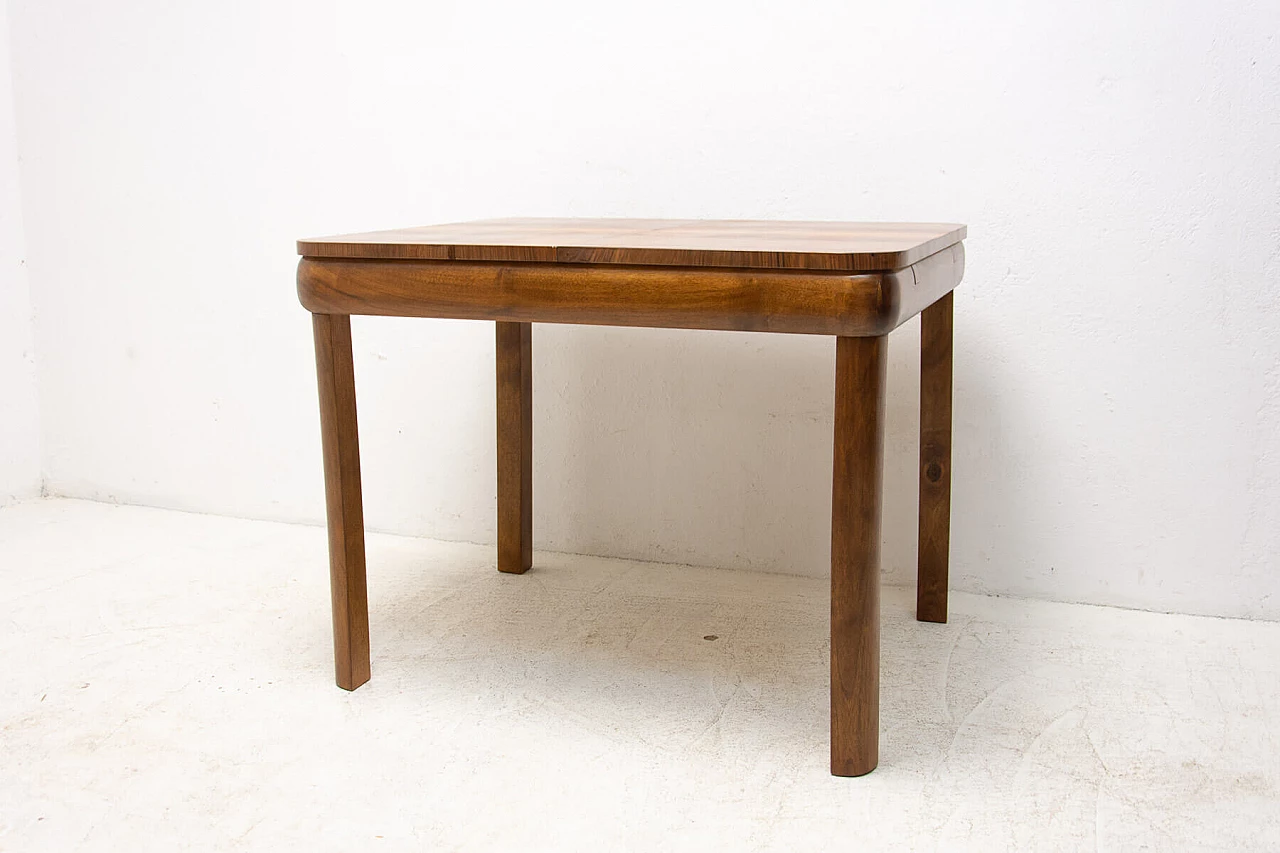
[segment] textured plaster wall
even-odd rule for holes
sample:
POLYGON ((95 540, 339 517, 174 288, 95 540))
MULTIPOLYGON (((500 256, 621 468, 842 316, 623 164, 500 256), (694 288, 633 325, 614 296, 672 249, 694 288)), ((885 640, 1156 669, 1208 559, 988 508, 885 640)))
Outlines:
MULTIPOLYGON (((967 278, 956 298, 954 584, 959 589, 1202 613, 1280 618, 1280 339, 1277 334, 1280 155, 1280 6, 1269 2, 1080 4, 608 3, 95 3, 11 2, 25 218, 37 331, 48 488, 60 494, 267 518, 319 522, 322 494, 309 320, 294 300, 292 240, 302 235, 506 215, 593 215, 962 221, 970 225, 967 278)), ((812 575, 827 570, 833 342, 818 338, 538 326, 535 330, 535 516, 537 547, 812 575)), ((493 539, 493 330, 483 323, 356 319, 367 523, 377 529, 481 542, 493 539)), ((917 327, 911 323, 891 340, 884 558, 888 581, 913 577, 917 327)))

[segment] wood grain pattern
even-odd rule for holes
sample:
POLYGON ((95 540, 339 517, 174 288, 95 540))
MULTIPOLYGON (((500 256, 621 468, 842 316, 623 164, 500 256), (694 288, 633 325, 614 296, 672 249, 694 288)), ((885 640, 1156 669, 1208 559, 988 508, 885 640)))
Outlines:
POLYGON ((952 292, 964 275, 963 225, 616 220, 494 220, 483 222, 299 241, 298 288, 300 302, 313 312, 321 407, 338 684, 352 690, 369 678, 369 645, 359 461, 349 315, 358 314, 492 320, 496 321, 498 569, 522 574, 532 563, 532 322, 544 322, 822 334, 837 336, 832 508, 831 689, 831 771, 842 776, 868 774, 878 762, 880 531, 887 333, 922 311, 920 530, 918 619, 946 621, 951 462, 952 292))
POLYGON ((963 271, 963 248, 956 244, 903 271, 887 274, 856 274, 583 265, 490 264, 452 261, 384 261, 302 258, 297 277, 299 299, 311 312, 330 313, 733 330, 860 336, 884 335, 958 284, 963 271))
POLYGON ((531 323, 497 322, 496 326, 497 400, 497 545, 499 571, 521 575, 532 565, 532 388, 531 323))
POLYGON ((947 622, 951 488, 952 422, 953 293, 948 293, 921 314, 919 529, 917 607, 917 620, 941 623, 947 622))
POLYGON ((343 688, 352 691, 370 679, 370 652, 360 466, 350 322, 349 316, 316 314, 312 316, 319 392, 328 531, 336 681, 343 688))
POLYGON ((307 257, 419 260, 444 260, 782 269, 858 272, 902 269, 963 240, 968 232, 963 225, 923 223, 875 223, 721 220, 556 219, 499 219, 305 239, 298 242, 298 253, 307 257))
POLYGON ((835 403, 831 567, 831 773, 838 776, 860 776, 872 771, 878 763, 881 494, 887 341, 885 337, 855 338, 837 338, 835 403))

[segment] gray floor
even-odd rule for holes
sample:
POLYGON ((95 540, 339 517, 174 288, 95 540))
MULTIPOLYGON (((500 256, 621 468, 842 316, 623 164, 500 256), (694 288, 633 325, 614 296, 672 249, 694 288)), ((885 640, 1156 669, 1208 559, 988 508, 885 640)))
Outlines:
POLYGON ((321 529, 50 499, 0 508, 0 652, 6 689, 0 693, 0 850, 439 850, 1276 849, 1280 846, 1280 625, 954 595, 950 625, 923 625, 912 620, 912 590, 886 589, 883 604, 881 767, 863 779, 836 779, 827 774, 827 588, 816 580, 538 553, 534 570, 521 578, 497 574, 489 548, 385 536, 369 537, 374 680, 351 695, 332 686, 324 533, 321 529))

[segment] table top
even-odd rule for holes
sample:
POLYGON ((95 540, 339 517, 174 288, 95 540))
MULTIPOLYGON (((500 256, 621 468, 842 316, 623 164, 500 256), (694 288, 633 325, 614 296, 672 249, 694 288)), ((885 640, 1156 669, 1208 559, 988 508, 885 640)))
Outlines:
POLYGON ((399 260, 433 260, 596 264, 852 271, 894 270, 904 268, 964 240, 968 229, 958 224, 708 220, 568 219, 506 218, 298 240, 298 253, 306 257, 399 260))

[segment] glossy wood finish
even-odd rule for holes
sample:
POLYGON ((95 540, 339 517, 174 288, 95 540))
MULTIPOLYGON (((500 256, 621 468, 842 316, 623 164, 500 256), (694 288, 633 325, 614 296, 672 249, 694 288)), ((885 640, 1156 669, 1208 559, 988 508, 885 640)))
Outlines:
POLYGON ((953 307, 953 293, 948 293, 921 314, 919 533, 918 559, 917 620, 942 623, 947 622, 951 488, 953 307))
POLYGON ((964 272, 963 246, 957 243, 900 271, 854 274, 659 267, 629 267, 596 265, 504 264, 434 261, 381 261, 302 258, 297 276, 299 300, 312 312, 543 322, 802 333, 847 336, 884 335, 957 286, 964 272))
POLYGON ((314 314, 322 415, 338 684, 351 690, 369 678, 368 628, 355 404, 349 314, 496 320, 498 569, 523 574, 532 563, 532 322, 543 322, 821 334, 837 338, 831 548, 831 772, 845 777, 866 774, 878 764, 880 539, 882 462, 885 408, 886 334, 922 312, 919 619, 946 620, 950 501, 952 297, 964 271, 964 226, 618 220, 495 220, 484 222, 300 241, 297 285, 300 302, 314 314))
POLYGON ((892 270, 906 267, 964 239, 967 228, 954 224, 605 219, 499 219, 299 240, 298 253, 307 257, 556 263, 561 264, 602 264, 850 271, 892 270))
POLYGON ((834 438, 831 568, 831 773, 840 776, 859 776, 871 772, 878 763, 879 683, 879 626, 881 495, 887 338, 837 338, 834 438))
POLYGON ((497 448, 497 568, 503 572, 521 575, 532 565, 532 392, 531 323, 497 322, 496 326, 497 448))
POLYGON ((312 315, 320 404, 322 446, 325 481, 336 677, 338 686, 351 691, 370 679, 370 652, 359 451, 350 320, 346 315, 312 315))

